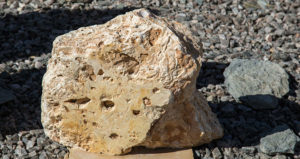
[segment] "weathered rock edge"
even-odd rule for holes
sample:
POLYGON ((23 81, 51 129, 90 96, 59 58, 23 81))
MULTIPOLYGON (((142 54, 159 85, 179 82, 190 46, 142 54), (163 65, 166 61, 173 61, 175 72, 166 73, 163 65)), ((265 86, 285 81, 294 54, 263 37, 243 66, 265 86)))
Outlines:
POLYGON ((104 24, 85 27, 79 29, 57 37, 53 43, 52 56, 48 63, 47 70, 43 79, 42 110, 42 122, 45 133, 51 139, 70 147, 79 148, 87 151, 113 155, 123 154, 129 152, 133 146, 144 146, 149 148, 166 147, 179 148, 195 146, 206 143, 223 136, 223 130, 216 117, 201 94, 195 88, 197 76, 201 66, 202 49, 199 41, 195 40, 188 29, 180 24, 154 15, 145 9, 139 9, 119 16, 104 24))

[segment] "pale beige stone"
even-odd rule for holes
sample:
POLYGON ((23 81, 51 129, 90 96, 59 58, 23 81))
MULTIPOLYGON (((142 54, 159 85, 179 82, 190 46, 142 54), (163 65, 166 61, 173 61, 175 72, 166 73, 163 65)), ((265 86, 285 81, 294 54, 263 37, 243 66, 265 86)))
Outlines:
POLYGON ((134 149, 133 151, 126 155, 118 156, 112 156, 83 151, 78 149, 70 149, 68 154, 63 158, 66 159, 194 159, 192 149, 184 149, 180 150, 168 149, 157 149, 155 150, 145 149, 137 148, 139 149, 134 149))
POLYGON ((178 148, 195 146, 209 142, 214 139, 222 137, 223 131, 216 117, 201 94, 196 90, 196 79, 200 69, 202 52, 200 43, 191 36, 191 32, 182 25, 154 15, 144 9, 139 9, 119 16, 104 24, 81 28, 58 37, 53 42, 52 56, 49 61, 47 71, 43 79, 42 110, 42 122, 46 135, 52 139, 70 147, 79 148, 86 151, 114 155, 127 153, 135 146, 143 146, 151 148, 164 147, 178 148))

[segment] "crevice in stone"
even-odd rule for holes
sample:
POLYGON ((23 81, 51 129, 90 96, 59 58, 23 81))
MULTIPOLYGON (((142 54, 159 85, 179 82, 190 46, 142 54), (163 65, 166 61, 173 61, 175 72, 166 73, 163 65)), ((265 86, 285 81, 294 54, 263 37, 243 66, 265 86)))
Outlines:
POLYGON ((86 97, 84 98, 75 99, 71 99, 64 101, 66 102, 74 104, 85 104, 89 102, 90 100, 90 99, 86 97))
POLYGON ((110 100, 104 100, 106 101, 102 101, 101 105, 107 109, 112 109, 110 108, 114 107, 114 102, 110 100))
POLYGON ((112 135, 111 133, 109 137, 112 139, 116 139, 118 136, 118 134, 114 133, 112 133, 112 135))
POLYGON ((132 113, 135 115, 139 115, 140 111, 141 110, 132 110, 132 113))

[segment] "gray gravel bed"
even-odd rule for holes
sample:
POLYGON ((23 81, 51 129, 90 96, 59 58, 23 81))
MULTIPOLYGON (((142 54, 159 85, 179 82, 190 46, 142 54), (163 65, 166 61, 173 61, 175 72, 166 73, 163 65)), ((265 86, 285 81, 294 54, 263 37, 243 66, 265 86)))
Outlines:
MULTIPOLYGON (((57 36, 78 28, 95 24, 102 24, 118 15, 137 8, 145 7, 151 10, 156 14, 176 20, 188 26, 196 37, 202 40, 204 51, 203 66, 198 79, 197 87, 207 99, 212 109, 217 115, 224 129, 224 137, 211 143, 194 148, 194 158, 265 158, 280 158, 284 159, 295 158, 300 158, 300 146, 299 142, 295 145, 295 149, 276 153, 268 143, 277 143, 272 136, 279 126, 285 125, 286 130, 282 131, 296 136, 290 140, 296 140, 300 135, 300 15, 300 0, 252 0, 248 1, 236 0, 145 0, 141 1, 131 0, 121 0, 117 1, 101 0, 0 0, 0 95, 6 98, 0 98, 0 155, 3 159, 18 158, 62 158, 67 152, 67 148, 48 139, 43 132, 40 120, 40 112, 41 80, 46 68, 47 61, 50 57, 52 42, 57 36), (224 84, 223 72, 232 60, 237 58, 242 59, 254 59, 273 62, 278 64, 289 74, 290 92, 278 100, 278 106, 271 109, 256 110, 234 99, 229 93, 224 84), (266 143, 268 152, 263 148, 266 143)), ((286 133, 277 132, 282 139, 286 133)), ((288 145, 295 142, 289 141, 288 145)))

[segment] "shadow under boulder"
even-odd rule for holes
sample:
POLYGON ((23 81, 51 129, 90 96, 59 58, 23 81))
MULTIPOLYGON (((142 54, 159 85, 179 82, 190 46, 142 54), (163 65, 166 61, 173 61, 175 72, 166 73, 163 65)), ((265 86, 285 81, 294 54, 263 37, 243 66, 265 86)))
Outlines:
POLYGON ((256 110, 267 109, 274 109, 278 106, 279 100, 278 101, 277 97, 270 95, 249 95, 245 96, 239 97, 239 100, 245 104, 250 106, 251 107, 256 110))

